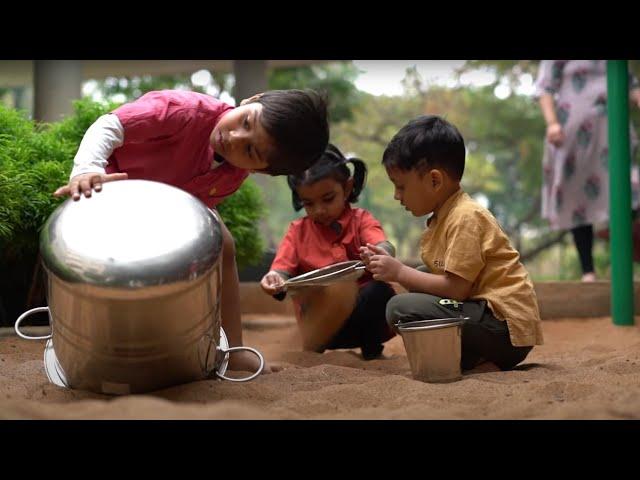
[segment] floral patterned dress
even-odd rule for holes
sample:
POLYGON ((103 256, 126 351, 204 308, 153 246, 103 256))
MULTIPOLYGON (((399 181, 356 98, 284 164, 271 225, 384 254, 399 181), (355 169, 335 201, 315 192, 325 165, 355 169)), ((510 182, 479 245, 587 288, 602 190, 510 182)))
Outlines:
MULTIPOLYGON (((606 60, 543 60, 540 65, 536 86, 536 97, 545 93, 553 95, 557 118, 563 129, 566 140, 557 148, 545 140, 543 162, 542 217, 548 219, 553 230, 568 229, 589 224, 602 225, 607 223, 609 218, 609 200, 607 95, 606 60)), ((632 203, 636 209, 640 198, 640 182, 636 165, 632 169, 632 203)), ((635 130, 630 126, 632 158, 635 158, 638 140, 635 130)), ((630 77, 629 88, 638 87, 637 79, 630 77)))

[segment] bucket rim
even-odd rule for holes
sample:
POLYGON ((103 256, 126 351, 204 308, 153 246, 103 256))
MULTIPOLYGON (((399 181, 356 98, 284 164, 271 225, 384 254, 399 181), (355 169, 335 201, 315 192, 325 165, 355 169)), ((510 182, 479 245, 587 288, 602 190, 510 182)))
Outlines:
POLYGON ((428 319, 396 324, 396 328, 401 332, 406 331, 417 331, 452 327, 461 325, 470 319, 470 317, 457 317, 455 318, 428 319))

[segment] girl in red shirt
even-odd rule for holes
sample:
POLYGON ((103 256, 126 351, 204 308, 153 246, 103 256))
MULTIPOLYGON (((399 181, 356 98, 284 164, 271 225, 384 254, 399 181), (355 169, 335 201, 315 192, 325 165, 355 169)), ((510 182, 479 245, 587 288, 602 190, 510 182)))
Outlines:
MULTIPOLYGON (((356 202, 365 184, 367 168, 363 161, 355 158, 346 159, 338 148, 330 144, 319 161, 301 174, 287 176, 292 193, 292 203, 296 211, 304 207, 307 215, 292 222, 280 245, 270 270, 260 282, 266 294, 284 296, 284 280, 338 262, 361 259, 360 247, 370 244, 377 245, 394 255, 396 250, 387 239, 380 224, 366 209, 352 208, 350 204, 356 202), (353 176, 347 166, 348 162, 353 165, 353 176)), ((385 320, 385 304, 395 293, 389 284, 374 280, 367 271, 352 288, 348 284, 338 283, 325 287, 302 289, 293 298, 297 320, 302 334, 304 349, 321 352, 327 349, 360 348, 364 359, 378 358, 384 349, 382 343, 394 336, 385 320)))

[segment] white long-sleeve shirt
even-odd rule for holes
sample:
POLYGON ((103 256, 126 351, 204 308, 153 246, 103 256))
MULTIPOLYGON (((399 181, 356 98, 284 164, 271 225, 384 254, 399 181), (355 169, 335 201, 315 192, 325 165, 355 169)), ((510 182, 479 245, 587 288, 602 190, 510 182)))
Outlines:
POLYGON ((81 142, 78 150, 74 158, 74 166, 70 175, 70 179, 79 174, 90 173, 104 173, 110 156, 115 149, 123 145, 124 141, 124 129, 116 114, 105 114, 98 118, 87 130, 81 142))
MULTIPOLYGON (((117 115, 109 113, 101 116, 88 128, 81 142, 78 150, 74 158, 74 165, 69 178, 82 174, 89 173, 100 173, 104 174, 109 158, 115 149, 123 145, 124 141, 124 128, 117 115)), ((222 164, 213 159, 211 168, 214 169, 222 164)))

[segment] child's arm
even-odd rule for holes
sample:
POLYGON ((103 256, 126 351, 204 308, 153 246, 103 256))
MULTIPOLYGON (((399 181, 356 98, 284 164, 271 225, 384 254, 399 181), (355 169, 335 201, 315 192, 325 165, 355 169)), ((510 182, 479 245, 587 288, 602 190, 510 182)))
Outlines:
MULTIPOLYGON (((363 244, 373 244, 383 249, 390 256, 395 257, 395 248, 392 243, 387 240, 381 224, 371 213, 366 210, 360 210, 361 214, 360 221, 360 239, 363 244)), ((375 252, 371 251, 366 247, 360 247, 360 257, 363 263, 368 266, 370 258, 375 252)))
POLYGON ((366 247, 375 253, 370 259, 368 268, 373 274, 373 279, 391 282, 397 282, 410 292, 420 292, 457 300, 465 300, 471 292, 472 282, 450 272, 445 272, 444 276, 419 271, 404 264, 398 260, 388 255, 385 250, 369 243, 366 247))
POLYGON ((269 272, 261 279, 261 286, 264 292, 275 297, 278 300, 283 300, 286 294, 283 283, 297 273, 299 262, 297 252, 297 231, 299 222, 294 221, 290 225, 286 233, 279 246, 269 272))
POLYGON ((90 197, 93 189, 100 191, 103 183, 111 181, 127 179, 128 175, 124 173, 105 174, 105 168, 114 149, 122 145, 124 137, 124 130, 116 115, 107 114, 100 117, 89 127, 82 140, 74 160, 74 167, 71 173, 69 183, 59 188, 54 192, 54 196, 72 196, 74 200, 78 200, 82 192, 86 197, 90 197))
POLYGON ((284 286, 284 283, 287 279, 283 273, 273 270, 264 275, 260 283, 263 291, 269 295, 274 295, 282 291, 284 286))
POLYGON ((149 92, 132 102, 122 105, 109 114, 103 115, 87 130, 74 160, 74 166, 69 184, 58 189, 54 196, 72 195, 76 201, 83 192, 87 198, 91 196, 92 188, 99 191, 103 182, 128 178, 125 173, 105 174, 105 170, 108 160, 115 149, 127 144, 144 143, 152 139, 173 136, 195 121, 194 113, 201 101, 210 103, 209 119, 212 123, 223 111, 232 107, 212 97, 191 92, 187 93, 167 90, 149 92))

